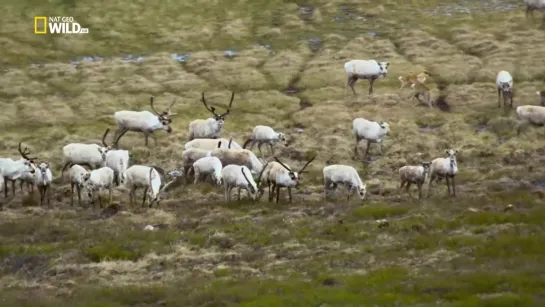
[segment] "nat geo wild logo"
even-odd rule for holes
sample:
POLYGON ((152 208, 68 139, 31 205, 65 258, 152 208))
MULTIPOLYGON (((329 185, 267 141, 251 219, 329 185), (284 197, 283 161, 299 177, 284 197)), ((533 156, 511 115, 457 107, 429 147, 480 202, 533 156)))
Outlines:
POLYGON ((79 23, 75 22, 73 17, 57 16, 50 17, 42 16, 35 16, 34 19, 34 33, 37 34, 88 34, 88 28, 83 28, 79 23))

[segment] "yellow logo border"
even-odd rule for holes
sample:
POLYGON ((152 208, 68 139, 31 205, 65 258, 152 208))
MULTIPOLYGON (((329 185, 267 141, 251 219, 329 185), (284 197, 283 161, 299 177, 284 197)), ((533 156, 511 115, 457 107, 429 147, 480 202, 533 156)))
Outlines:
POLYGON ((43 16, 35 16, 34 19, 34 33, 37 34, 47 34, 47 17, 43 16), (44 29, 43 31, 39 31, 38 28, 38 21, 41 21, 39 20, 43 20, 44 25, 44 29))

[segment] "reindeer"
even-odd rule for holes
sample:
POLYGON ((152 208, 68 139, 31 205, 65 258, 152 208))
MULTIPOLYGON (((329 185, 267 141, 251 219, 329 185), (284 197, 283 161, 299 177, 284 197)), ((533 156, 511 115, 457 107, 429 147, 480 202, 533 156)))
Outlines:
POLYGON ((216 110, 213 106, 209 107, 206 102, 204 92, 202 92, 202 98, 201 100, 207 110, 213 114, 213 117, 206 119, 197 119, 193 121, 189 124, 189 141, 195 139, 204 138, 215 139, 219 138, 226 118, 230 111, 234 98, 235 93, 232 92, 231 98, 226 112, 219 115, 215 112, 216 110))
POLYGON ((3 187, 5 198, 7 198, 8 194, 7 182, 10 181, 12 182, 12 190, 14 196, 15 194, 15 184, 16 180, 20 178, 24 173, 29 172, 32 174, 34 174, 36 167, 33 162, 38 158, 32 158, 28 156, 30 152, 27 147, 21 150, 21 141, 18 145, 18 150, 22 157, 22 159, 16 160, 9 158, 0 158, 0 174, 4 180, 3 187))
POLYGON ((115 112, 114 116, 117 126, 114 136, 114 143, 117 149, 118 142, 126 132, 130 131, 143 133, 145 137, 145 146, 148 146, 148 139, 151 134, 156 146, 157 146, 157 140, 153 133, 157 130, 163 129, 168 133, 172 133, 171 125, 172 121, 171 117, 177 114, 170 111, 176 100, 175 98, 166 111, 159 113, 154 107, 154 99, 153 95, 150 99, 150 106, 153 112, 145 111, 128 111, 126 110, 115 112))

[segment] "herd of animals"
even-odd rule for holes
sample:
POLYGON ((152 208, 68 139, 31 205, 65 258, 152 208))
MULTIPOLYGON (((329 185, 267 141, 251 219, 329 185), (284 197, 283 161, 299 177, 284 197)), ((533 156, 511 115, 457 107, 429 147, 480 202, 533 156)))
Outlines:
MULTIPOLYGON (((72 143, 63 147, 64 165, 61 172, 62 179, 67 168, 71 187, 71 205, 73 205, 75 191, 81 206, 81 191, 86 191, 92 205, 97 197, 102 208, 101 192, 108 189, 111 204, 113 189, 121 186, 128 187, 131 205, 135 203, 135 191, 140 188, 144 188, 142 204, 151 207, 159 204, 161 194, 176 181, 185 179, 187 184, 193 175, 193 183, 205 181, 224 187, 226 200, 230 202, 232 189, 238 188, 238 199, 242 190, 246 190, 250 198, 257 201, 264 193, 267 185, 269 201, 279 202, 281 188, 287 188, 289 201, 292 201, 292 188, 297 189, 301 182, 301 176, 315 157, 311 158, 296 172, 274 154, 274 146, 281 142, 288 146, 286 134, 275 131, 272 127, 260 125, 254 127, 251 136, 242 146, 232 139, 221 138, 221 134, 236 93, 232 93, 226 112, 218 114, 216 108, 207 104, 203 92, 201 102, 212 115, 209 119, 198 119, 189 123, 189 139, 182 154, 183 169, 166 172, 158 166, 130 165, 130 151, 118 149, 118 143, 127 131, 143 133, 147 147, 149 135, 157 142, 153 132, 160 130, 172 133, 171 122, 175 114, 170 111, 176 100, 164 111, 159 114, 154 107, 154 99, 150 98, 151 111, 134 111, 126 110, 115 112, 114 117, 117 127, 111 145, 106 142, 110 129, 106 129, 101 144, 72 143), (261 149, 263 145, 268 146, 272 158, 267 161, 261 149), (251 150, 257 145, 260 158, 251 150), (162 179, 167 176, 172 178, 165 185, 162 179)), ((36 186, 40 195, 40 206, 46 201, 49 206, 53 176, 49 162, 38 162, 20 142, 18 148, 21 159, 0 158, 0 191, 4 192, 4 201, 0 201, 0 210, 9 197, 8 182, 11 182, 11 198, 16 194, 15 182, 19 180, 21 192, 25 184, 31 194, 36 186)), ((417 185, 421 199, 422 187, 429 177, 428 187, 436 180, 445 179, 449 195, 456 196, 455 176, 459 172, 456 157, 458 150, 448 149, 445 156, 417 165, 407 165, 399 168, 400 188, 405 187, 408 194, 411 184, 417 185)), ((366 196, 366 187, 355 168, 345 164, 334 164, 323 167, 323 180, 326 199, 340 184, 348 188, 347 202, 355 191, 363 201, 366 196)), ((387 76, 389 63, 372 60, 352 60, 344 64, 347 80, 344 92, 349 86, 356 96, 354 86, 358 79, 369 80, 369 96, 373 93, 374 81, 387 76)), ((354 152, 358 156, 358 145, 362 140, 367 140, 366 157, 372 143, 377 144, 381 153, 381 142, 391 131, 387 122, 356 118, 353 122, 353 130, 356 140, 354 152)), ((545 91, 537 91, 541 105, 522 105, 515 109, 520 121, 519 130, 525 124, 545 125, 545 91)), ((420 100, 420 93, 426 98, 425 104, 432 108, 432 102, 429 98, 429 88, 424 84, 428 76, 434 76, 426 70, 419 73, 398 77, 402 87, 418 88, 414 97, 420 100)), ((499 108, 503 95, 504 106, 513 106, 513 78, 509 72, 501 71, 495 76, 499 108)), ((524 0, 527 8, 526 15, 532 15, 534 10, 545 10, 545 0, 524 0)))

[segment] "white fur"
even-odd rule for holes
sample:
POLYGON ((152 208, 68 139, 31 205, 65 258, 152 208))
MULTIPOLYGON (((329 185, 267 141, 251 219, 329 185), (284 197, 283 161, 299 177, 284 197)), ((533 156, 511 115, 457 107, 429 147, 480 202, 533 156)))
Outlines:
POLYGON ((196 139, 202 138, 207 139, 217 139, 220 137, 222 130, 224 126, 225 120, 230 111, 231 106, 234 98, 234 93, 232 93, 231 99, 228 107, 225 113, 217 114, 214 107, 208 107, 205 100, 205 95, 203 91, 201 100, 206 108, 213 116, 207 119, 197 119, 189 123, 189 141, 196 139))
POLYGON ((344 90, 344 94, 346 95, 346 90, 349 85, 355 95, 356 93, 354 87, 355 82, 359 79, 368 79, 370 84, 369 89, 369 94, 372 94, 373 90, 373 84, 374 80, 387 76, 388 70, 389 62, 379 62, 375 60, 356 60, 356 59, 345 63, 344 67, 347 77, 347 83, 344 90))
POLYGON ((377 143, 379 146, 379 150, 382 154, 382 148, 381 144, 385 136, 389 135, 390 131, 389 123, 379 121, 379 122, 372 121, 362 118, 357 118, 353 120, 353 131, 356 137, 355 154, 357 155, 358 144, 363 140, 367 140, 367 147, 366 154, 368 153, 371 143, 377 143))
POLYGON ((205 177, 210 174, 218 185, 222 185, 222 164, 220 160, 216 157, 204 157, 199 159, 193 163, 193 168, 195 173, 195 177, 194 181, 195 185, 201 177, 205 177))
MULTIPOLYGON (((218 147, 218 142, 222 141, 221 142, 221 148, 228 148, 230 140, 225 138, 213 139, 208 139, 202 138, 200 139, 194 139, 190 141, 185 144, 185 149, 193 148, 197 148, 207 150, 212 150, 218 147)), ((231 148, 234 149, 242 149, 243 147, 235 141, 233 140, 231 143, 231 148)))
POLYGON ((258 189, 257 185, 253 179, 252 175, 249 169, 245 166, 231 164, 223 167, 222 171, 223 181, 225 189, 225 195, 226 201, 230 201, 231 197, 230 195, 233 188, 238 188, 238 194, 240 199, 240 193, 241 189, 247 190, 250 197, 254 200, 257 198, 258 193, 258 189))
POLYGON ((269 145, 271 155, 275 155, 274 151, 274 147, 277 143, 282 142, 287 146, 287 140, 285 134, 277 132, 271 127, 262 125, 258 125, 254 127, 251 137, 244 143, 243 148, 245 148, 249 143, 250 147, 249 150, 252 150, 255 144, 257 144, 262 159, 264 156, 261 150, 261 145, 265 144, 269 145))
POLYGON ((0 158, 0 175, 3 179, 3 191, 6 198, 9 190, 7 186, 8 181, 12 181, 12 192, 15 196, 15 181, 19 179, 23 176, 29 176, 33 177, 35 170, 35 165, 28 160, 23 158, 16 160, 9 158, 0 158))
POLYGON ((224 167, 231 164, 238 165, 243 165, 247 167, 251 172, 254 176, 262 172, 264 164, 253 152, 247 149, 231 149, 217 148, 212 151, 210 155, 219 158, 222 163, 224 167))
POLYGON ((35 173, 25 172, 23 173, 22 173, 18 180, 20 181, 20 188, 22 192, 23 190, 23 186, 26 184, 30 191, 32 192, 34 188, 35 182, 35 173))
POLYGON ((325 197, 327 198, 329 191, 335 191, 338 184, 345 185, 348 189, 348 193, 347 202, 349 199, 351 194, 356 190, 362 200, 365 199, 366 193, 366 184, 363 183, 355 168, 351 166, 338 164, 333 165, 329 165, 324 167, 323 171, 324 181, 324 187, 325 197))
POLYGON ((148 206, 151 207, 155 203, 159 204, 160 198, 160 194, 177 179, 171 181, 161 188, 161 183, 162 183, 159 172, 153 167, 141 165, 133 165, 126 170, 126 181, 125 185, 130 189, 130 193, 131 203, 134 204, 135 200, 135 191, 139 188, 144 188, 144 197, 142 202, 142 206, 148 199, 148 206))
POLYGON ((510 73, 506 71, 500 71, 497 75, 496 80, 496 84, 498 95, 498 107, 500 107, 501 103, 500 99, 503 94, 504 104, 505 106, 507 99, 510 99, 512 104, 512 102, 513 79, 510 73))
POLYGON ((291 189, 294 188, 298 189, 300 184, 301 179, 301 175, 309 164, 315 159, 313 158, 310 160, 298 171, 293 171, 290 166, 287 165, 275 157, 276 161, 270 162, 271 166, 266 166, 264 171, 258 179, 262 179, 260 181, 266 180, 269 190, 269 201, 272 201, 272 199, 276 190, 277 196, 276 202, 279 203, 279 189, 285 187, 288 191, 289 202, 292 202, 292 196, 291 189), (270 189, 272 184, 272 190, 270 189))
POLYGON ((529 105, 524 105, 516 107, 516 111, 518 118, 526 122, 536 125, 545 125, 545 107, 541 106, 529 105))
POLYGON ((449 192, 450 192, 449 178, 452 182, 453 192, 453 196, 455 196, 455 183, 454 179, 458 171, 456 156, 458 151, 451 149, 446 150, 447 157, 445 158, 442 157, 434 159, 431 164, 429 177, 430 177, 429 187, 437 177, 439 179, 445 178, 449 192))
POLYGON ((190 174, 190 170, 193 166, 194 163, 198 160, 204 157, 208 157, 211 156, 211 150, 207 150, 198 148, 191 148, 184 150, 182 153, 182 165, 184 174, 190 174))
POLYGON ((128 167, 130 158, 128 150, 111 150, 107 152, 105 162, 105 166, 107 166, 114 170, 114 183, 117 185, 124 184, 125 180, 125 172, 128 167))
POLYGON ((419 191, 419 198, 423 197, 422 196, 422 189, 421 191, 422 186, 425 182, 429 173, 431 162, 423 162, 419 165, 407 165, 402 167, 398 170, 400 178, 401 183, 400 188, 401 188, 406 184, 407 191, 410 196, 410 184, 417 184, 419 191))
POLYGON ((74 187, 76 188, 78 196, 78 201, 81 206, 81 189, 83 188, 84 184, 84 178, 87 173, 90 173, 85 168, 77 164, 74 164, 69 170, 69 178, 71 186, 71 205, 73 206, 74 187))
POLYGON ((62 170, 63 173, 68 166, 76 164, 87 165, 94 170, 103 166, 106 158, 107 152, 111 149, 108 147, 106 147, 95 144, 72 143, 63 147, 63 158, 64 166, 62 170))
POLYGON ((114 138, 114 143, 117 143, 124 133, 129 131, 142 133, 145 137, 145 145, 148 146, 148 139, 151 134, 152 137, 157 145, 157 141, 153 134, 156 130, 164 130, 168 133, 173 132, 171 125, 172 122, 171 117, 177 113, 171 113, 171 108, 176 101, 175 98, 166 111, 161 113, 156 112, 153 106, 153 96, 150 99, 150 105, 153 112, 145 111, 134 111, 124 110, 115 112, 114 117, 117 127, 114 138))
POLYGON ((41 162, 43 163, 38 164, 34 175, 35 183, 40 193, 40 205, 42 205, 45 198, 47 196, 48 205, 50 205, 50 192, 47 191, 51 189, 50 188, 53 178, 52 172, 51 172, 49 163, 45 163, 41 162))
POLYGON ((95 192, 98 192, 98 197, 101 208, 102 204, 100 194, 103 189, 108 189, 109 193, 109 204, 111 204, 112 198, 112 192, 114 185, 114 171, 110 168, 105 166, 94 170, 84 175, 84 186, 87 191, 92 202, 94 201, 94 196, 95 192))

